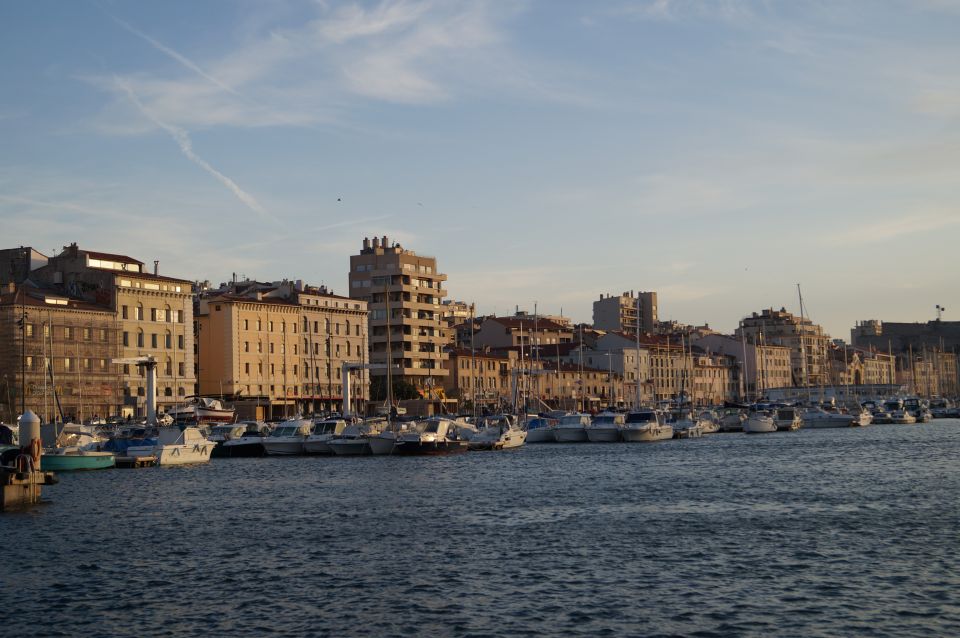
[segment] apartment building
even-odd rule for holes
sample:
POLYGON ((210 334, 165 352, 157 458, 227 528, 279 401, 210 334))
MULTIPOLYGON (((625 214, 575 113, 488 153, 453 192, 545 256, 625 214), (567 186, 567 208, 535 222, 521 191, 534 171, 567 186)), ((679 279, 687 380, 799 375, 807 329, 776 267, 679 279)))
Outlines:
MULTIPOLYGON (((115 313, 117 353, 122 359, 150 355, 157 361, 157 408, 162 412, 172 407, 194 392, 196 386, 192 295, 193 283, 188 280, 159 275, 159 262, 154 262, 153 272, 148 272, 141 261, 125 255, 85 250, 72 243, 60 253, 47 258, 46 263, 30 272, 30 279, 44 285, 51 286, 68 296, 110 308, 115 313)), ((125 363, 121 368, 121 386, 124 397, 124 412, 144 415, 146 408, 146 377, 142 367, 125 363)))
POLYGON ((657 292, 640 292, 628 291, 617 296, 609 295, 601 295, 599 300, 593 302, 593 324, 596 329, 634 334, 638 331, 650 334, 655 333, 658 323, 657 292))
MULTIPOLYGON (((394 381, 408 383, 421 390, 434 386, 441 387, 448 372, 445 363, 447 358, 442 301, 447 293, 442 284, 448 277, 438 271, 436 258, 418 254, 384 238, 364 238, 360 254, 350 256, 349 297, 364 302, 368 306, 369 356, 372 364, 386 364, 391 361, 394 381)), ((370 374, 382 385, 386 375, 386 369, 373 369, 370 374)))
POLYGON ((241 413, 252 418, 280 418, 286 416, 348 410, 353 413, 363 413, 363 406, 370 397, 370 372, 362 368, 346 369, 351 376, 351 406, 344 406, 342 393, 344 364, 360 366, 367 363, 367 306, 365 302, 329 293, 326 288, 304 285, 301 280, 268 283, 250 281, 232 282, 217 289, 201 291, 197 299, 197 314, 199 365, 198 378, 200 395, 226 396, 232 399, 241 413))
POLYGON ((745 336, 748 343, 785 346, 790 350, 792 378, 796 385, 817 386, 829 383, 829 367, 828 352, 829 336, 825 334, 822 327, 814 323, 809 319, 795 316, 784 309, 776 310, 771 308, 744 318, 734 334, 735 338, 740 339, 745 336))
POLYGON ((546 318, 527 315, 508 317, 483 317, 478 320, 473 336, 474 347, 505 348, 517 347, 536 348, 545 353, 558 344, 572 343, 575 331, 571 326, 558 323, 546 318))
POLYGON ((692 344, 705 352, 730 357, 736 362, 736 379, 738 386, 738 394, 748 398, 763 397, 766 391, 775 388, 792 387, 794 383, 791 352, 789 347, 767 343, 758 343, 721 334, 710 334, 692 338, 692 344))
POLYGON ((35 411, 46 423, 62 416, 67 420, 85 420, 95 416, 105 417, 118 412, 122 403, 120 367, 111 361, 118 356, 117 322, 112 308, 69 297, 50 287, 40 287, 31 283, 16 284, 6 283, 0 292, 0 420, 13 424, 23 408, 35 411))

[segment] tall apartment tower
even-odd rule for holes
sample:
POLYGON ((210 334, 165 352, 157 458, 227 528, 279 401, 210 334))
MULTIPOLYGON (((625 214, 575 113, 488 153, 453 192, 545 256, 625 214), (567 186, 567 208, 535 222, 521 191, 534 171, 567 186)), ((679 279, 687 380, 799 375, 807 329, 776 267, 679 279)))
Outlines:
POLYGON ((635 335, 638 329, 642 333, 654 333, 658 320, 656 292, 640 292, 628 291, 618 296, 608 295, 601 295, 600 300, 593 302, 593 316, 594 328, 600 330, 621 332, 635 335))
MULTIPOLYGON (((370 363, 386 365, 388 341, 390 345, 394 379, 401 379, 419 388, 425 388, 432 382, 438 389, 449 372, 444 365, 447 355, 443 350, 444 341, 442 311, 442 300, 447 293, 443 286, 447 276, 438 272, 435 258, 420 255, 384 238, 364 239, 361 252, 350 257, 349 285, 351 298, 368 302, 368 318, 370 363)), ((386 369, 373 369, 370 374, 373 379, 386 377, 386 369)))

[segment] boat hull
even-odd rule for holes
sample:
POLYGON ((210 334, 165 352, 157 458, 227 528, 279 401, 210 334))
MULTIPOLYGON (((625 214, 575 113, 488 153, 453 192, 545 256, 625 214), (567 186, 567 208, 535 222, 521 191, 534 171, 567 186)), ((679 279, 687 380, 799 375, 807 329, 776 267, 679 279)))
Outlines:
POLYGON ((106 469, 115 467, 115 457, 112 453, 100 452, 90 452, 78 454, 42 454, 41 459, 41 471, 72 471, 106 469))
POLYGON ((338 439, 330 442, 329 446, 335 455, 340 456, 361 456, 371 454, 370 446, 367 439, 338 439))
POLYGON ((165 445, 159 447, 155 453, 157 459, 158 465, 180 465, 209 462, 211 457, 211 452, 214 445, 211 443, 201 444, 165 445))
POLYGON ((578 428, 567 428, 559 427, 555 429, 555 438, 557 443, 567 443, 586 442, 588 439, 586 429, 582 427, 578 428))
POLYGON ((319 439, 311 440, 308 438, 303 447, 306 454, 327 455, 332 455, 333 451, 329 445, 329 439, 319 439))
POLYGON ((212 456, 215 458, 242 458, 261 457, 265 455, 264 445, 259 442, 251 442, 249 443, 240 443, 233 445, 225 444, 219 444, 213 449, 212 456))
POLYGON ((621 437, 624 442, 653 442, 673 439, 673 426, 665 425, 660 426, 651 426, 640 428, 634 428, 626 427, 621 430, 621 437))
POLYGON ((526 443, 552 443, 556 442, 555 433, 553 428, 543 427, 527 431, 526 443))
POLYGON ((393 454, 402 455, 446 455, 462 453, 468 451, 468 443, 465 441, 423 441, 417 442, 405 441, 401 441, 396 444, 393 454))
POLYGON ((591 427, 586 430, 588 442, 619 442, 621 437, 619 428, 603 428, 591 427))
POLYGON ((367 439, 371 454, 376 455, 388 455, 394 452, 397 438, 390 436, 391 437, 379 435, 367 439))
POLYGON ((778 428, 776 421, 769 417, 750 417, 743 423, 743 431, 749 434, 777 432, 778 428))
POLYGON ((304 444, 303 440, 291 441, 272 441, 266 440, 263 444, 266 454, 272 456, 291 456, 302 455, 304 452, 304 444))

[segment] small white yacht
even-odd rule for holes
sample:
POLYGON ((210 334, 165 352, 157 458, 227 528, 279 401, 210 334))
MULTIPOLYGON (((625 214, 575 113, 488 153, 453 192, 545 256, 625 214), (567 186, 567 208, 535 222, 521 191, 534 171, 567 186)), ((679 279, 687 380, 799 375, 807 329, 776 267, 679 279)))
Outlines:
POLYGON ((774 419, 778 430, 783 431, 793 431, 799 429, 802 425, 803 421, 799 410, 794 406, 778 406, 773 413, 774 419))
POLYGON ((551 443, 556 442, 555 434, 555 430, 558 420, 553 418, 539 417, 529 419, 526 423, 526 428, 527 434, 526 443, 551 443))
POLYGON ((676 415, 675 419, 669 423, 673 428, 673 434, 674 438, 697 438, 702 437, 703 432, 698 420, 689 412, 685 410, 676 415))
POLYGON ((209 462, 215 443, 205 438, 199 429, 189 425, 182 430, 178 427, 159 427, 156 445, 128 447, 126 452, 127 456, 138 457, 154 456, 158 465, 176 465, 209 462))
POLYGON ((329 446, 329 442, 335 437, 341 434, 347 426, 347 422, 343 419, 339 418, 329 418, 315 422, 310 433, 304 441, 303 447, 306 454, 333 454, 333 450, 329 446))
POLYGON ((445 455, 466 452, 469 444, 466 438, 467 432, 476 431, 471 425, 459 420, 439 416, 435 416, 422 421, 417 429, 401 433, 394 449, 394 453, 400 455, 445 455))
POLYGON ((777 423, 774 417, 770 412, 764 411, 757 411, 749 414, 743 425, 743 431, 746 433, 767 433, 776 432, 778 428, 777 423))
POLYGON ((472 433, 469 440, 469 450, 503 450, 521 447, 527 441, 527 431, 517 426, 516 421, 511 415, 495 415, 482 418, 477 424, 478 427, 476 433, 472 433))
POLYGON ((585 414, 576 413, 576 414, 565 415, 560 418, 555 430, 555 435, 556 441, 560 443, 575 442, 586 442, 588 439, 586 430, 591 421, 590 416, 585 414))
POLYGON ((803 427, 813 429, 852 427, 854 418, 852 415, 825 409, 822 407, 817 407, 806 410, 802 415, 803 427))
POLYGON ((621 430, 625 422, 625 415, 613 412, 604 412, 595 416, 588 427, 586 428, 587 438, 590 442, 617 442, 621 440, 621 430))
POLYGON ((327 444, 336 456, 359 456, 371 454, 369 439, 367 435, 367 430, 359 424, 351 424, 344 428, 341 434, 329 440, 327 444))
POLYGON ((227 457, 259 457, 265 455, 265 449, 263 445, 264 439, 268 436, 270 429, 268 425, 261 421, 242 421, 237 424, 245 427, 242 433, 238 436, 225 440, 214 449, 214 457, 219 455, 227 457))
POLYGON ((640 409, 629 412, 626 416, 624 426, 621 430, 621 438, 627 442, 649 442, 673 439, 673 427, 666 423, 661 412, 651 409, 640 409))
POLYGON ((312 422, 305 419, 292 419, 279 423, 276 427, 262 442, 267 455, 287 456, 304 454, 304 444, 311 431, 312 422))
POLYGON ((719 417, 714 410, 702 410, 698 417, 698 423, 703 434, 713 434, 720 431, 719 417))
POLYGON ((737 408, 727 408, 722 413, 719 420, 720 432, 741 432, 743 429, 743 424, 746 419, 746 417, 742 410, 737 408))

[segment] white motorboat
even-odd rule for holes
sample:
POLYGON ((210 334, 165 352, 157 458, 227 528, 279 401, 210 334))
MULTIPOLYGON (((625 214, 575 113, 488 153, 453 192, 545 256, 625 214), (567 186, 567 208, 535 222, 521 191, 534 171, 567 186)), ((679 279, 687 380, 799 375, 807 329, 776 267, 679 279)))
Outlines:
POLYGON ((347 426, 346 420, 338 418, 329 418, 315 422, 310 433, 304 441, 303 447, 306 454, 333 454, 333 450, 329 446, 329 442, 335 437, 340 435, 347 426))
POLYGON ((304 454, 304 443, 311 432, 312 422, 305 419, 292 419, 280 423, 262 442, 267 455, 276 456, 291 456, 304 454))
POLYGON ((445 455, 466 452, 469 444, 466 438, 468 432, 476 430, 467 423, 445 417, 435 416, 421 422, 417 429, 401 433, 394 449, 394 454, 405 455, 445 455), (460 438, 462 432, 464 438, 460 438))
POLYGON ((749 414, 743 425, 743 431, 746 433, 767 433, 776 432, 778 428, 777 423, 773 415, 766 411, 757 411, 749 414))
POLYGON ((237 424, 246 427, 239 436, 230 438, 224 441, 214 449, 214 456, 220 455, 231 458, 240 457, 259 457, 265 455, 265 449, 263 443, 271 430, 268 425, 260 421, 242 421, 237 424))
POLYGON ((852 415, 839 412, 825 410, 821 407, 807 409, 802 415, 803 428, 815 429, 852 427, 854 418, 852 415))
POLYGON ((698 420, 693 418, 692 414, 686 413, 681 413, 675 420, 670 423, 673 428, 673 434, 674 438, 698 438, 702 436, 703 432, 698 420))
POLYGON ((703 410, 698 417, 698 423, 703 434, 713 434, 720 431, 719 418, 715 411, 711 410, 703 410))
POLYGON ((205 397, 192 397, 188 404, 175 407, 167 412, 167 416, 171 417, 176 424, 224 423, 232 423, 235 419, 235 410, 224 405, 220 399, 205 397))
POLYGON ((799 429, 802 425, 803 421, 799 409, 794 406, 779 406, 774 410, 772 415, 776 423, 777 430, 784 431, 793 431, 799 429))
POLYGON ((133 457, 156 457, 158 465, 177 465, 209 462, 216 444, 206 438, 197 427, 188 426, 182 430, 178 427, 159 427, 156 445, 142 446, 132 446, 127 448, 126 455, 133 457))
POLYGON ((590 416, 585 414, 578 414, 565 415, 560 418, 554 431, 557 443, 580 442, 584 442, 588 441, 586 429, 590 424, 590 416))
POLYGON ((526 438, 526 443, 551 443, 556 442, 555 434, 555 430, 558 420, 553 418, 537 417, 528 420, 526 424, 527 437, 526 438))
POLYGON ((626 416, 624 425, 621 431, 621 438, 627 442, 649 442, 673 439, 673 429, 671 425, 665 423, 662 413, 652 409, 640 409, 629 412, 626 416))
POLYGON ((621 430, 625 422, 625 415, 612 412, 604 412, 595 416, 588 427, 586 428, 587 438, 590 442, 617 442, 621 440, 621 430))
POLYGON ((729 408, 724 410, 719 420, 720 432, 741 432, 743 429, 743 424, 746 419, 746 417, 742 410, 735 408, 729 408))
POLYGON ((343 429, 340 435, 329 440, 327 444, 336 456, 357 456, 366 455, 371 453, 369 441, 364 428, 357 424, 352 424, 343 429))
POLYGON ((469 450, 503 450, 521 447, 527 441, 527 431, 517 426, 516 421, 511 415, 497 415, 482 418, 478 423, 478 430, 469 437, 469 450))
POLYGON ((906 409, 898 409, 890 412, 890 422, 894 424, 913 424, 917 423, 917 419, 906 409))
POLYGON ((384 430, 378 433, 367 437, 367 441, 371 454, 376 455, 388 455, 394 452, 398 436, 396 431, 392 430, 384 430))

